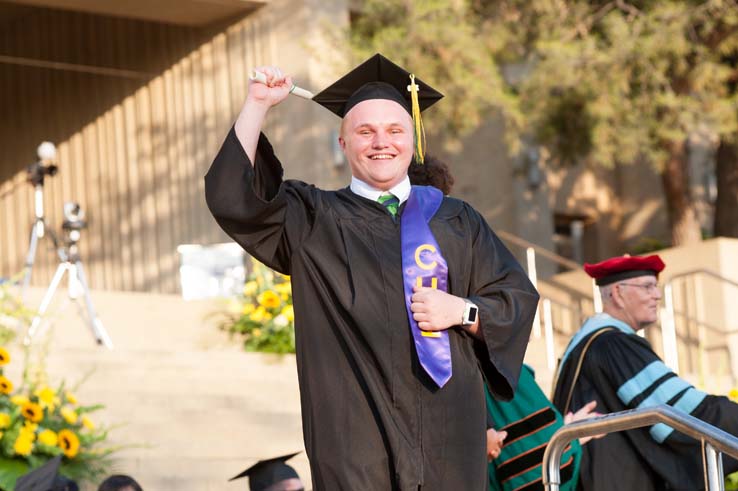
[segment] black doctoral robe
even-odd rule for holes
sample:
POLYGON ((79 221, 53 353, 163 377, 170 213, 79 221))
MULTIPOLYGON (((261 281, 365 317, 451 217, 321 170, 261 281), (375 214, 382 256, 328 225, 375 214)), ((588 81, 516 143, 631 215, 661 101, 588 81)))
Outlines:
POLYGON ((418 363, 404 303, 399 224, 383 206, 346 190, 324 191, 299 181, 282 181, 282 168, 264 134, 260 138, 253 168, 232 129, 205 178, 206 198, 211 211, 224 231, 258 260, 291 277, 296 324, 296 344, 304 436, 315 490, 453 490, 486 490, 486 458, 484 373, 494 394, 509 400, 516 385, 538 297, 523 270, 477 212, 460 200, 445 198, 430 225, 449 267, 449 292, 477 303, 484 342, 476 340, 460 329, 449 329, 454 375, 440 391, 418 363))
MULTIPOLYGON (((596 410, 602 414, 663 404, 668 404, 732 434, 738 435, 738 405, 723 397, 709 395, 696 389, 669 369, 653 350, 647 340, 631 332, 614 329, 596 337, 587 350, 573 391, 569 410, 575 411, 591 400, 597 400, 596 410)), ((589 441, 583 448, 579 486, 579 491, 652 490, 678 490, 691 491, 704 489, 704 481, 700 442, 674 430, 663 424, 610 434, 601 439, 589 441)), ((553 403, 562 412, 569 394, 579 358, 587 342, 600 329, 596 329, 581 339, 565 359, 555 388, 553 403)), ((738 462, 723 455, 725 474, 738 470, 738 462)))

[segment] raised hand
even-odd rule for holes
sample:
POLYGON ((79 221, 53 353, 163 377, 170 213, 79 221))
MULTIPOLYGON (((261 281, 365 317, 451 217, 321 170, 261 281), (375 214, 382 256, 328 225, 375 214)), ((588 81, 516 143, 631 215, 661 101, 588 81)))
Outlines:
POLYGON ((255 69, 256 72, 260 72, 266 76, 266 84, 255 80, 250 80, 247 101, 270 107, 274 106, 287 98, 293 86, 292 77, 284 75, 278 67, 270 66, 263 66, 255 69))
POLYGON ((254 70, 263 73, 266 77, 266 83, 250 80, 248 93, 246 101, 234 125, 236 135, 252 165, 254 164, 259 135, 266 115, 270 108, 287 98, 293 85, 291 77, 283 75, 279 68, 271 66, 263 66, 254 70))

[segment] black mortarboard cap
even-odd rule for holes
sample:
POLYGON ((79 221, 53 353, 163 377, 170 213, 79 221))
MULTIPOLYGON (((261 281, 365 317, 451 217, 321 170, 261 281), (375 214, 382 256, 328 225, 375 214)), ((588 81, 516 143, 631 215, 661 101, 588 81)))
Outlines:
POLYGON ((42 466, 32 470, 16 480, 15 491, 48 491, 53 490, 61 460, 61 456, 56 456, 42 466))
MULTIPOLYGON (((411 82, 410 73, 380 54, 376 54, 349 72, 330 86, 314 96, 312 100, 325 107, 342 118, 354 106, 360 102, 372 99, 385 99, 395 101, 404 107, 411 115, 411 93, 407 90, 411 82)), ((418 88, 418 100, 420 111, 422 111, 441 99, 443 95, 418 78, 414 78, 418 88)))
POLYGON ((301 452, 294 453, 259 461, 239 474, 228 480, 231 481, 249 476, 249 485, 251 491, 261 491, 266 489, 274 484, 287 479, 296 478, 300 478, 295 470, 285 462, 301 452))

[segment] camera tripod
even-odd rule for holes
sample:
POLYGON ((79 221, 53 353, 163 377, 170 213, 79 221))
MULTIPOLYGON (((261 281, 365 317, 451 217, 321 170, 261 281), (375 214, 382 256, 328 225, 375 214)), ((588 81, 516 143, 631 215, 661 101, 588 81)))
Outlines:
POLYGON ((43 174, 39 174, 32 183, 34 184, 35 210, 35 220, 31 228, 29 247, 24 268, 24 272, 21 290, 21 298, 24 298, 31 279, 32 272, 39 240, 43 238, 47 232, 53 241, 54 248, 58 250, 58 241, 52 229, 46 227, 44 215, 43 186, 43 174))
MULTIPOLYGON (((64 222, 63 227, 68 236, 66 247, 58 250, 61 261, 43 298, 37 313, 31 323, 24 341, 24 345, 29 345, 40 327, 43 318, 65 273, 68 273, 68 296, 70 300, 77 300, 81 289, 87 309, 87 323, 97 343, 111 349, 113 348, 112 341, 95 311, 77 245, 80 235, 80 231, 86 224, 79 219, 80 210, 78 205, 68 202, 65 206, 65 215, 70 215, 69 208, 77 210, 70 213, 77 220, 64 222)), ((77 303, 79 313, 83 317, 81 306, 77 303)))

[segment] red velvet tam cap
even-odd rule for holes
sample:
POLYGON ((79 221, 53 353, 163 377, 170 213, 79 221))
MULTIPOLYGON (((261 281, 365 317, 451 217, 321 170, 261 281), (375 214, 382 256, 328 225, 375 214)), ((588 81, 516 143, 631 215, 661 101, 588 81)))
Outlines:
POLYGON ((666 266, 658 255, 652 255, 645 257, 638 257, 624 256, 612 258, 606 260, 595 264, 584 263, 584 271, 595 280, 596 285, 603 286, 627 279, 646 275, 657 276, 666 266))

